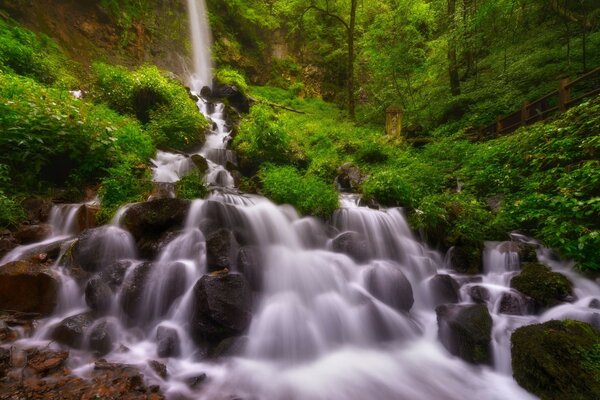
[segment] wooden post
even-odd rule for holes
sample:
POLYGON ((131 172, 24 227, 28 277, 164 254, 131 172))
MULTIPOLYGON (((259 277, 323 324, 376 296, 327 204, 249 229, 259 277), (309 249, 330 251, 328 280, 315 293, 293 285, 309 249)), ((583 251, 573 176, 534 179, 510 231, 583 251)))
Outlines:
POLYGON ((523 104, 521 111, 521 126, 526 126, 530 117, 530 113, 529 108, 530 103, 527 101, 526 100, 523 104))
POLYGON ((401 137, 403 116, 403 112, 402 108, 394 106, 390 106, 386 111, 386 134, 391 137, 400 139, 401 137))
POLYGON ((567 111, 568 107, 568 103, 571 99, 570 89, 568 85, 569 85, 569 79, 567 78, 562 80, 559 83, 559 108, 561 112, 563 112, 567 111))

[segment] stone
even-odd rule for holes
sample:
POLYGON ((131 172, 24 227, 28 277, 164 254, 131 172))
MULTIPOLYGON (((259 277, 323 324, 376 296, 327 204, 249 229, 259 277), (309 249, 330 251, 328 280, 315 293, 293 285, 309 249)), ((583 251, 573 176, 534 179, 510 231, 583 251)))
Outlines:
POLYGON ((517 253, 521 262, 536 262, 537 260, 536 248, 533 246, 525 243, 512 241, 506 241, 500 243, 495 249, 501 253, 517 253))
POLYGON ((26 350, 26 358, 27 362, 26 366, 30 369, 39 374, 46 374, 51 371, 56 370, 64 366, 69 355, 69 353, 65 351, 55 351, 47 349, 34 349, 36 348, 26 350))
POLYGON ((48 316, 53 312, 57 304, 59 288, 59 281, 53 272, 49 268, 27 261, 16 261, 6 264, 0 268, 0 310, 8 310, 26 313, 36 313, 42 316, 48 316))
POLYGON ((19 242, 14 238, 10 232, 6 235, 2 235, 0 238, 0 259, 2 258, 8 253, 14 249, 19 246, 19 242))
POLYGON ((206 238, 206 259, 208 272, 216 271, 231 267, 232 254, 236 245, 234 237, 231 231, 224 229, 220 229, 210 234, 206 238))
POLYGON ((157 346, 157 354, 159 358, 179 357, 181 354, 180 339, 177 331, 173 328, 163 326, 159 326, 157 330, 156 338, 157 346))
POLYGON ((0 347, 0 379, 5 377, 11 368, 11 353, 10 349, 0 347))
POLYGON ((18 332, 10 328, 8 324, 4 321, 0 319, 0 344, 8 343, 10 342, 14 342, 19 337, 18 332))
POLYGON ((572 300, 573 292, 573 285, 564 275, 552 271, 549 267, 536 263, 528 263, 523 265, 521 273, 511 279, 510 287, 533 299, 535 305, 536 311, 540 311, 558 304, 572 300))
POLYGON ((100 279, 104 282, 114 291, 121 286, 126 275, 128 270, 136 264, 136 262, 129 260, 119 260, 112 263, 99 274, 100 279))
POLYGON ((121 220, 121 224, 133 235, 136 241, 138 241, 143 238, 154 237, 160 237, 165 231, 172 230, 181 229, 185 221, 191 202, 187 200, 179 199, 159 199, 152 201, 139 203, 131 205, 125 212, 121 220))
POLYGON ((239 274, 221 274, 216 276, 204 275, 196 284, 193 289, 193 309, 191 321, 191 335, 198 343, 207 342, 215 344, 228 337, 240 335, 248 328, 252 318, 251 309, 251 292, 243 276, 239 274))
POLYGON ((359 263, 367 262, 370 257, 367 241, 362 238, 357 232, 348 231, 340 234, 333 239, 332 244, 332 250, 335 252, 346 254, 359 263))
POLYGON ((345 163, 339 167, 337 171, 338 175, 335 180, 338 187, 341 191, 349 192, 353 192, 359 189, 362 184, 366 179, 366 175, 363 175, 360 170, 357 166, 351 163, 345 163))
POLYGON ((166 380, 168 377, 167 366, 164 364, 156 360, 149 360, 148 363, 149 366, 161 379, 166 380))
POLYGON ((245 114, 249 112, 250 108, 250 101, 241 90, 237 87, 233 85, 213 85, 213 97, 219 98, 226 99, 229 105, 239 112, 245 114))
POLYGON ((122 259, 135 258, 136 254, 136 250, 131 235, 126 231, 114 226, 105 226, 86 230, 81 233, 72 248, 72 259, 74 264, 87 272, 99 272, 116 261, 122 259))
POLYGON ((436 274, 429 282, 429 288, 432 294, 432 298, 435 306, 451 303, 459 303, 459 285, 450 275, 442 274, 436 274))
POLYGON ((414 302, 412 287, 409 281, 401 270, 394 266, 390 266, 383 264, 375 264, 365 273, 365 288, 376 298, 394 309, 407 312, 411 309, 414 302))
POLYGON ((207 172, 209 167, 208 164, 207 160, 203 156, 198 154, 195 154, 190 157, 192 161, 199 171, 201 175, 203 175, 207 172))
POLYGON ((153 267, 153 263, 145 262, 136 267, 131 273, 123 284, 120 297, 120 305, 125 314, 134 321, 139 315, 139 311, 142 304, 144 288, 153 267))
POLYGON ((113 293, 109 285, 103 280, 101 276, 95 276, 88 281, 85 287, 85 299, 86 303, 92 310, 102 314, 108 312, 111 308, 113 293))
POLYGON ((89 346, 90 350, 94 352, 98 356, 103 356, 111 352, 113 345, 113 338, 111 334, 111 325, 106 321, 102 321, 95 324, 91 330, 89 336, 89 346))
POLYGON ((483 267, 482 260, 483 244, 471 244, 469 245, 459 245, 453 246, 450 252, 450 261, 453 269, 460 273, 477 274, 481 272, 483 267))
POLYGON ((237 262, 238 271, 243 274, 252 291, 259 292, 263 289, 263 277, 262 260, 263 256, 259 246, 244 246, 238 251, 237 262))
POLYGON ((591 300, 588 306, 589 308, 600 309, 600 299, 595 298, 591 300))
POLYGON ((518 292, 514 291, 504 292, 501 297, 498 309, 498 313, 513 315, 526 315, 534 313, 534 305, 533 301, 522 294, 518 292))
POLYGON ((48 199, 33 197, 24 200, 21 205, 25 210, 27 214, 27 220, 36 223, 44 222, 48 221, 53 205, 52 201, 48 199))
POLYGON ((53 330, 51 336, 52 340, 64 345, 77 349, 82 348, 85 344, 84 339, 89 327, 93 324, 93 316, 89 313, 82 313, 63 319, 53 330))
POLYGON ((488 289, 482 286, 476 285, 468 288, 467 292, 473 301, 478 304, 483 304, 487 303, 490 299, 490 293, 488 289))
POLYGON ((38 224, 34 225, 21 225, 18 229, 14 234, 14 236, 21 244, 25 245, 39 242, 51 236, 52 232, 52 227, 47 224, 38 224))
POLYGON ((186 384, 189 388, 194 390, 199 388, 206 380, 208 376, 204 373, 198 375, 187 378, 185 381, 186 384))
POLYGON ((491 343, 492 319, 486 306, 482 304, 477 304, 473 305, 442 305, 437 307, 436 310, 438 325, 438 336, 441 342, 450 353, 461 358, 466 361, 473 364, 487 364, 491 365, 492 361, 491 343))
POLYGON ((147 237, 140 239, 137 243, 140 254, 141 257, 148 260, 152 260, 157 258, 161 252, 170 242, 176 238, 182 233, 179 229, 174 231, 170 231, 164 232, 161 236, 157 237, 147 237))
POLYGON ((600 366, 597 361, 600 357, 600 333, 590 325, 579 321, 557 321, 553 320, 545 323, 526 326, 518 329, 512 334, 511 341, 513 377, 524 388, 535 395, 545 400, 582 399, 600 399, 600 366))

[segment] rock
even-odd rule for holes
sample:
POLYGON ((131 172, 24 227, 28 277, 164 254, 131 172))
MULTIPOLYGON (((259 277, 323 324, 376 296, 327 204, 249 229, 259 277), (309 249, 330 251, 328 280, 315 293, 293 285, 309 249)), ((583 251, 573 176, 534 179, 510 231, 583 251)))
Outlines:
POLYGON ((8 253, 14 249, 19 246, 19 242, 15 239, 9 231, 9 233, 4 235, 0 236, 0 259, 1 259, 8 253))
POLYGON ((77 213, 77 219, 78 223, 79 231, 83 231, 87 229, 91 229, 96 227, 96 217, 100 210, 99 206, 87 204, 83 204, 79 209, 77 213))
POLYGON ((194 303, 191 321, 191 335, 199 343, 205 342, 217 343, 228 337, 240 335, 247 329, 251 321, 251 292, 243 276, 238 274, 225 274, 216 276, 205 275, 197 282, 193 289, 193 299, 194 303))
POLYGON ((600 399, 600 377, 598 360, 600 356, 600 333, 588 324, 577 321, 550 321, 543 324, 530 325, 517 329, 513 334, 511 338, 513 376, 521 386, 537 396, 545 400, 580 399, 600 399))
POLYGON ((11 368, 11 352, 9 349, 3 348, 0 347, 0 379, 5 377, 8 372, 11 368))
POLYGON ((482 253, 483 247, 481 244, 473 245, 457 245, 452 248, 450 252, 450 262, 455 271, 462 273, 475 274, 482 272, 482 253))
POLYGON ((111 333, 111 325, 106 321, 102 321, 95 324, 91 330, 89 336, 89 347, 95 354, 99 356, 103 356, 107 354, 112 350, 113 344, 113 339, 111 333))
POLYGON ((234 185, 235 187, 239 187, 243 177, 241 173, 237 170, 232 170, 230 173, 233 179, 234 185))
POLYGON ((69 353, 65 351, 55 351, 47 349, 34 349, 36 348, 26 350, 27 367, 36 373, 41 374, 46 374, 52 371, 63 367, 68 357, 69 353))
POLYGON ((207 160, 202 156, 198 154, 195 154, 190 157, 192 161, 199 171, 201 175, 204 175, 207 171, 209 166, 207 160))
POLYGON ((484 287, 477 285, 469 287, 467 291, 469 295, 475 303, 480 304, 484 304, 490 300, 490 294, 489 290, 484 287))
POLYGON ((429 282, 429 288, 432 293, 432 298, 435 306, 451 303, 459 303, 459 285, 451 276, 444 274, 436 274, 429 282))
POLYGON ((368 243, 356 232, 349 231, 340 234, 332 240, 332 251, 346 254, 359 263, 363 263, 369 260, 369 254, 368 243))
POLYGON ((166 380, 168 377, 167 369, 166 365, 158 361, 154 360, 150 360, 149 359, 148 364, 150 367, 161 379, 166 380))
POLYGON ((36 223, 44 222, 48 221, 53 205, 52 201, 48 199, 38 198, 27 198, 20 204, 25 210, 27 214, 27 220, 36 223))
POLYGON ((250 109, 250 102, 249 100, 240 89, 233 85, 213 85, 213 97, 219 98, 226 99, 229 105, 237 111, 241 113, 248 113, 250 109))
POLYGON ((206 381, 207 377, 206 373, 202 373, 202 374, 190 377, 185 380, 186 385, 191 389, 196 389, 206 381))
POLYGON ((45 316, 50 315, 56 307, 58 299, 59 283, 58 279, 50 269, 33 263, 29 261, 16 261, 6 264, 0 268, 0 310, 9 310, 27 313, 35 313, 45 316))
POLYGON ((237 355, 243 354, 246 347, 248 341, 247 337, 230 337, 221 341, 213 350, 210 355, 210 356, 214 358, 225 357, 229 357, 237 355))
POLYGON ((399 268, 385 264, 381 264, 377 263, 367 271, 364 278, 365 282, 365 288, 376 298, 386 304, 398 310, 407 312, 411 309, 414 302, 412 287, 410 283, 404 274, 399 268))
POLYGON ((337 184, 341 191, 352 192, 358 190, 364 181, 367 176, 363 175, 358 167, 351 163, 346 163, 339 167, 337 171, 338 175, 335 180, 337 184))
POLYGON ((522 266, 522 272, 511 279, 510 286, 525 295, 533 299, 537 311, 565 302, 571 299, 573 295, 572 284, 564 275, 553 271, 549 268, 543 265, 535 263, 529 263, 522 266))
POLYGON ((438 323, 438 335, 440 340, 446 349, 452 354, 461 358, 470 363, 477 364, 491 364, 492 360, 491 345, 492 319, 486 306, 482 304, 474 305, 442 305, 436 308, 437 319, 438 323))
POLYGON ((170 182, 154 182, 153 189, 150 196, 148 197, 148 201, 154 201, 160 199, 170 199, 176 197, 175 188, 175 184, 170 182))
POLYGON ((206 236, 206 257, 208 272, 217 271, 232 267, 232 254, 236 245, 235 240, 231 231, 224 229, 219 230, 206 236))
POLYGON ((164 233, 159 237, 148 237, 140 239, 137 243, 140 254, 144 259, 152 260, 157 258, 162 251, 170 242, 176 238, 182 233, 179 229, 175 231, 168 231, 164 233))
POLYGON ((516 315, 526 315, 534 313, 534 305, 533 301, 520 293, 515 291, 512 291, 503 293, 499 303, 498 312, 503 314, 516 315))
POLYGON ((99 272, 119 259, 135 258, 136 254, 136 250, 131 235, 127 232, 115 226, 103 226, 103 227, 86 230, 80 234, 72 249, 72 255, 74 264, 87 272, 99 272))
POLYGON ((163 326, 159 326, 157 330, 156 338, 157 344, 157 353, 158 357, 164 358, 175 357, 179 357, 181 353, 179 336, 177 331, 173 328, 163 326))
POLYGON ((134 237, 138 241, 143 238, 154 237, 159 237, 168 230, 180 229, 182 227, 188 212, 191 202, 187 200, 177 199, 159 199, 157 200, 134 204, 129 207, 121 219, 121 223, 134 237))
POLYGON ((244 246, 238 251, 237 262, 238 271, 243 274, 252 291, 259 292, 261 291, 263 287, 262 252, 258 246, 244 246))
POLYGON ((517 253, 521 262, 533 262, 537 261, 536 247, 520 242, 510 241, 500 242, 496 248, 497 251, 501 253, 517 253))
POLYGON ((0 344, 2 344, 12 342, 16 340, 19 336, 17 332, 9 327, 9 326, 5 321, 1 320, 0 321, 0 344))
POLYGON ((589 308, 600 309, 600 299, 595 298, 591 300, 588 306, 589 308))
POLYGON ((36 258, 40 259, 39 256, 43 254, 45 259, 57 259, 60 254, 62 248, 72 241, 72 239, 59 239, 50 241, 44 244, 35 245, 35 244, 30 245, 28 249, 20 254, 18 258, 20 260, 27 260, 32 258, 36 258))
POLYGON ((104 282, 113 290, 115 290, 121 286, 128 270, 137 263, 130 260, 118 260, 111 264, 106 268, 98 275, 101 279, 104 282))
POLYGON ((123 284, 120 297, 120 305, 125 314, 130 318, 134 320, 139 316, 140 307, 142 303, 145 286, 152 269, 154 267, 153 263, 146 262, 137 266, 133 272, 129 275, 127 280, 123 284))
POLYGON ((21 225, 15 233, 14 236, 21 244, 25 245, 39 242, 51 236, 52 232, 52 227, 47 224, 39 224, 37 225, 21 225))
POLYGON ((85 334, 86 334, 88 329, 93 323, 93 316, 89 313, 82 313, 63 319, 54 329, 51 334, 52 340, 70 347, 78 349, 83 347, 85 334))
POLYGON ((112 302, 113 293, 109 285, 105 282, 103 280, 101 276, 95 276, 87 282, 85 289, 85 300, 87 305, 94 311, 101 313, 105 313, 110 310, 112 302))

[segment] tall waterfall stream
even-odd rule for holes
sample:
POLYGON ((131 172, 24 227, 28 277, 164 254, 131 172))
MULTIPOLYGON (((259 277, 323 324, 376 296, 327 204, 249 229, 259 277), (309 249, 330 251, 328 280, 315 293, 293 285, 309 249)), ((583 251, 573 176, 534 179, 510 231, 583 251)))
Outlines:
MULTIPOLYGON (((599 286, 571 271, 571 264, 553 260, 546 249, 537 248, 539 261, 566 275, 574 284, 577 301, 552 308, 538 316, 523 310, 515 315, 502 313, 499 306, 504 294, 514 293, 508 282, 521 268, 518 253, 500 250, 497 243, 487 243, 483 274, 468 277, 454 272, 444 256, 419 241, 410 230, 401 209, 372 209, 359 206, 356 196, 341 194, 340 205, 328 224, 311 217, 301 217, 291 206, 279 206, 262 197, 238 192, 225 165, 236 157, 227 147, 230 132, 223 104, 200 98, 198 108, 214 124, 205 144, 195 152, 209 160, 205 181, 212 191, 207 199, 194 200, 188 212, 184 228, 161 250, 143 287, 140 304, 133 314, 120 308, 121 289, 145 264, 139 257, 132 235, 119 225, 120 215, 93 240, 98 262, 125 260, 131 264, 103 322, 109 323, 114 349, 104 357, 110 361, 137 365, 151 382, 160 385, 166 396, 205 399, 389 399, 424 400, 441 399, 522 400, 535 398, 517 385, 511 376, 510 333, 521 326, 553 319, 578 319, 598 325, 598 311, 588 307, 592 298, 600 299, 599 286), (233 353, 214 360, 205 357, 189 334, 194 285, 207 271, 204 224, 209 219, 246 238, 260 254, 259 269, 242 272, 253 282, 252 317, 249 329, 235 344, 233 353), (459 283, 458 304, 473 304, 472 287, 487 289, 489 295, 484 302, 493 318, 492 361, 488 366, 474 366, 450 354, 440 342, 435 310, 440 298, 431 281, 440 275, 449 275, 459 283), (148 360, 158 359, 157 330, 167 327, 178 334, 180 355, 160 360, 165 363, 170 377, 162 379, 147 365, 148 360), (333 238, 345 232, 355 232, 363 239, 359 258, 334 251, 333 238), (196 388, 186 384, 189 379, 206 374, 205 381, 196 388)), ((65 318, 87 311, 83 289, 59 262, 54 267, 61 279, 60 302, 53 316, 40 321, 34 334, 16 344, 47 345, 52 329, 65 318)), ((159 151, 154 160, 154 181, 170 185, 195 168, 189 156, 159 151)), ((193 20, 194 51, 204 52, 196 62, 195 92, 211 82, 206 21, 193 20)), ((72 237, 73 208, 56 207, 52 214, 53 236, 49 241, 72 237)), ((84 345, 81 350, 70 350, 73 371, 84 376, 93 368, 94 358, 84 345)), ((204 14, 203 2, 189 1, 192 16, 204 14)), ((3 259, 3 263, 19 258, 27 249, 17 248, 3 259)), ((229 268, 233 274, 239 266, 234 262, 229 268)), ((529 239, 515 236, 514 241, 529 239)))

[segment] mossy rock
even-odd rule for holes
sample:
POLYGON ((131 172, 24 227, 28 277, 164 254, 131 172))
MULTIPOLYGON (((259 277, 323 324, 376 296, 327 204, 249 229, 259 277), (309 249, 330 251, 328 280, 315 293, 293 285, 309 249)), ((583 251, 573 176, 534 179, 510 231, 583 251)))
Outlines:
POLYGON ((511 338, 513 376, 520 385, 543 400, 577 400, 600 399, 600 334, 591 325, 577 321, 550 321, 543 324, 532 325, 520 328, 514 332, 511 338))
POLYGON ((536 263, 523 264, 522 272, 511 279, 511 287, 515 289, 534 300, 537 311, 568 301, 573 296, 572 283, 563 275, 553 271, 549 268, 543 265, 536 263))

